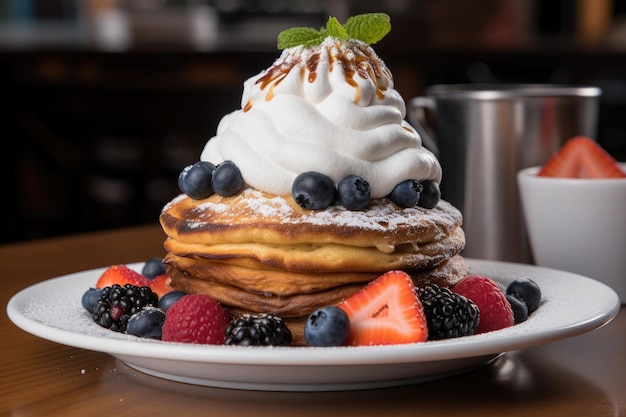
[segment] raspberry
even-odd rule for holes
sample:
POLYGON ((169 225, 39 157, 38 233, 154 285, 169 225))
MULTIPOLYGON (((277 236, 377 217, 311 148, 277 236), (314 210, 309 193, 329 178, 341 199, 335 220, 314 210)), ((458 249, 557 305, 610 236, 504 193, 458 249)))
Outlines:
POLYGON ((496 282, 487 277, 479 275, 469 275, 452 287, 452 291, 469 299, 477 305, 480 311, 480 321, 475 333, 484 333, 505 328, 514 325, 514 317, 512 309, 504 293, 496 282))
POLYGON ((183 296, 167 310, 164 324, 162 330, 162 340, 164 341, 215 345, 224 343, 225 339, 225 331, 230 321, 230 317, 224 308, 216 301, 204 294, 193 294, 183 296))

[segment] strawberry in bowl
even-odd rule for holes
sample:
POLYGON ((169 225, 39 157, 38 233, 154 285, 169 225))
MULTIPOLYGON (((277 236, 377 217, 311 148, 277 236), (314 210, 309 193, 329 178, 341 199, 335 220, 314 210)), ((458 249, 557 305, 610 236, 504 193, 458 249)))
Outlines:
POLYGON ((597 179, 618 178, 626 178, 626 173, 612 156, 605 151, 598 143, 587 137, 583 136, 578 136, 571 139, 539 169, 537 175, 543 177, 574 178, 593 178, 597 179))
POLYGON ((596 142, 586 137, 579 136, 571 139, 541 167, 527 168, 519 172, 517 177, 522 205, 534 260, 537 265, 573 272, 604 282, 617 292, 623 303, 626 302, 626 258, 623 251, 626 246, 626 164, 618 162, 596 142))

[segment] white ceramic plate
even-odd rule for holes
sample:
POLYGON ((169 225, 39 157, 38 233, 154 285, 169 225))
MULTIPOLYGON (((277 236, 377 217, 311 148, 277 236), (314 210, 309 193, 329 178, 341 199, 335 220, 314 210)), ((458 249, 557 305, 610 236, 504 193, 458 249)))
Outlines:
MULTIPOLYGON (((582 276, 555 270, 519 264, 473 260, 469 259, 471 271, 484 274, 504 284, 523 276, 532 277, 542 288, 543 301, 538 310, 525 322, 504 330, 462 338, 413 344, 385 346, 317 348, 303 347, 242 347, 181 344, 143 339, 110 331, 95 324, 81 306, 81 295, 95 283, 103 269, 85 271, 48 280, 24 289, 11 299, 7 307, 8 316, 20 328, 42 338, 67 345, 111 354, 135 369, 151 375, 186 383, 227 388, 284 391, 330 391, 377 388, 420 382, 443 378, 485 365, 505 352, 545 344, 591 331, 609 322, 618 312, 620 304, 615 292, 603 284, 582 276)), ((129 265, 138 271, 143 264, 129 265)))

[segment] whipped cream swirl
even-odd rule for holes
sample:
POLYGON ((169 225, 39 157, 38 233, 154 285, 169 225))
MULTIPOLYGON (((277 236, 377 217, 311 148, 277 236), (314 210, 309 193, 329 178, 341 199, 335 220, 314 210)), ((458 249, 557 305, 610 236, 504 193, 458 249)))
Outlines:
POLYGON ((397 184, 407 179, 441 181, 441 168, 435 156, 422 145, 419 135, 404 119, 406 112, 405 102, 393 86, 393 78, 391 72, 368 45, 357 40, 341 41, 329 37, 320 46, 306 48, 302 46, 286 49, 270 68, 245 81, 241 104, 242 108, 224 116, 218 126, 216 135, 207 142, 200 159, 215 164, 231 159, 239 168, 246 183, 254 188, 278 195, 290 195, 293 181, 301 172, 312 171, 321 172, 337 182, 347 175, 358 175, 370 183, 372 199, 387 196, 397 184))

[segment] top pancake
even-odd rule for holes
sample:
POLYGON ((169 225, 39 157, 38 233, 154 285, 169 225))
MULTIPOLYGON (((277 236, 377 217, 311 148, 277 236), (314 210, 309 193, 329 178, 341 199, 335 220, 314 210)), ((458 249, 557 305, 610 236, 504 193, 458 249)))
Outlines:
POLYGON ((248 188, 232 197, 223 197, 216 194, 202 200, 194 200, 184 195, 175 198, 164 207, 160 217, 161 224, 166 234, 171 238, 185 243, 209 245, 222 244, 254 243, 283 245, 288 244, 336 244, 360 247, 375 247, 383 253, 392 253, 397 246, 406 244, 419 245, 430 243, 449 235, 462 224, 461 212, 443 199, 434 209, 425 209, 418 207, 400 208, 386 199, 374 199, 364 210, 350 211, 337 204, 322 210, 308 210, 300 208, 291 197, 277 196, 248 188))

